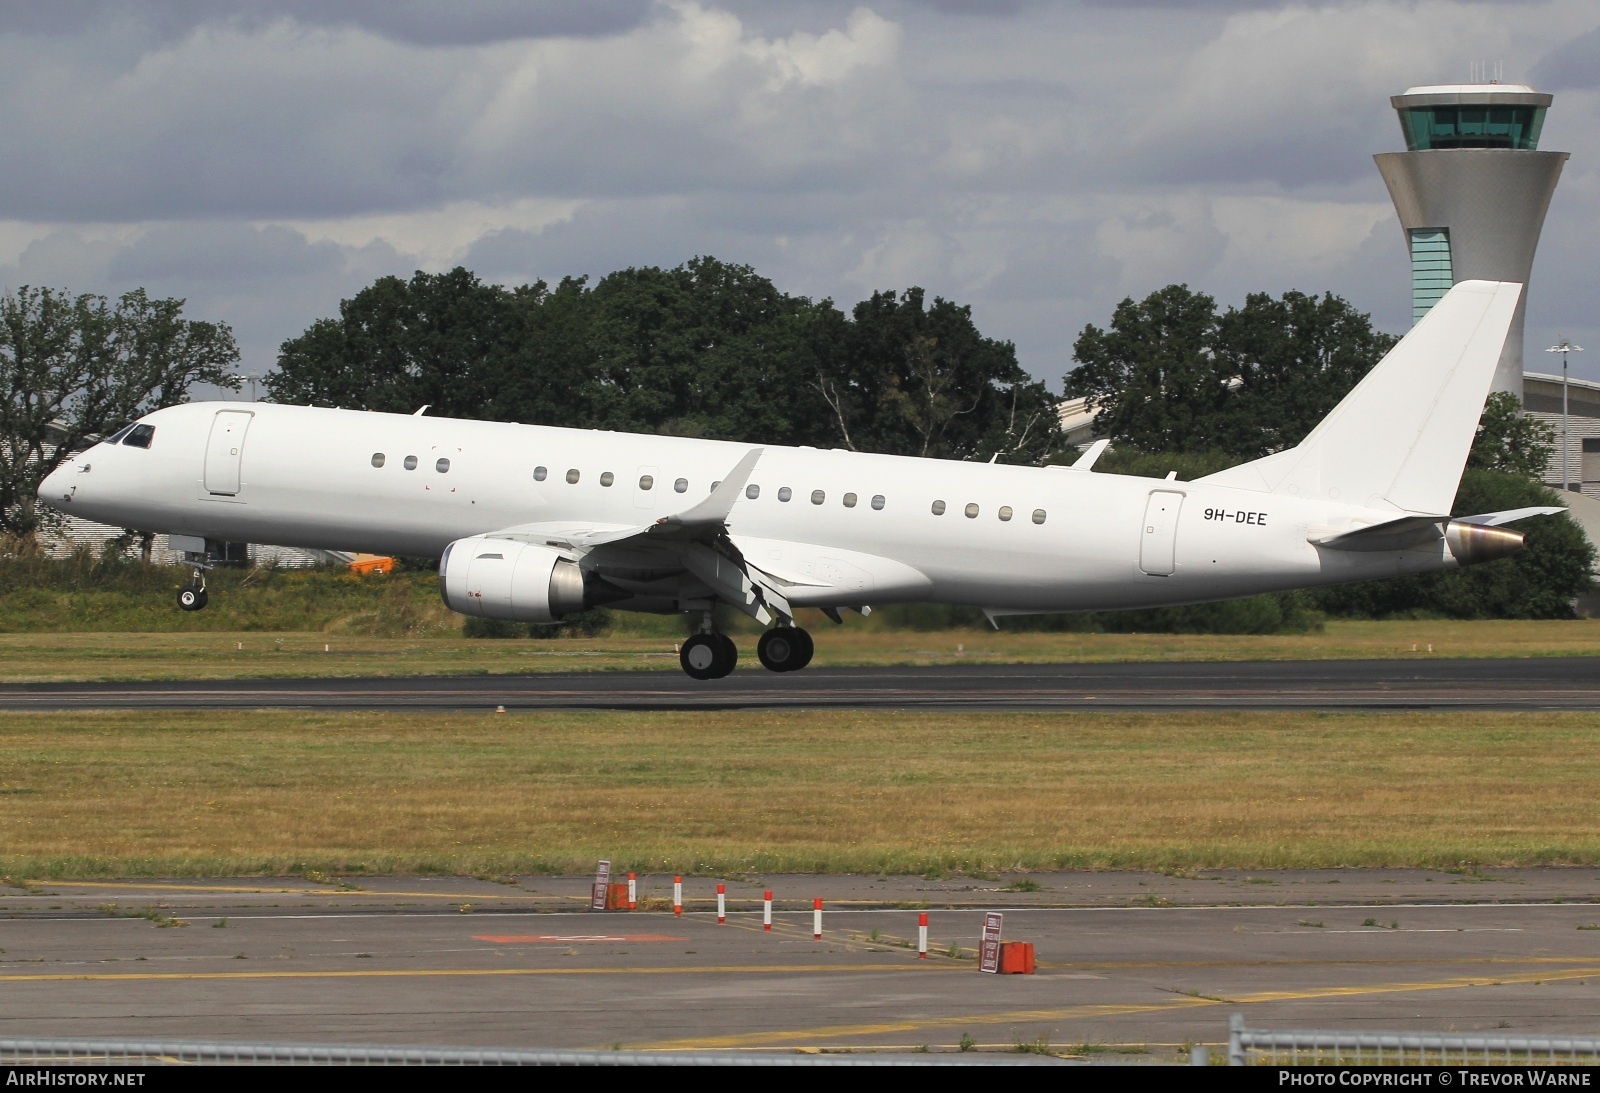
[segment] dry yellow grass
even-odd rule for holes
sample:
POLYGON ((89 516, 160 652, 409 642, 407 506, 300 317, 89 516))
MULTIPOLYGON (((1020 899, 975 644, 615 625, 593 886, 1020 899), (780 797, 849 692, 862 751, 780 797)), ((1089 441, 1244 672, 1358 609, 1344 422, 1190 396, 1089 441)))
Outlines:
MULTIPOLYGON (((319 633, 63 633, 0 634, 0 682, 529 673, 553 671, 641 669, 677 670, 673 637, 612 637, 545 640, 476 640, 436 637, 390 639, 319 633)), ((1204 660, 1397 658, 1429 655, 1455 657, 1600 655, 1600 621, 1465 621, 1440 620, 1385 622, 1330 621, 1322 633, 1279 635, 1219 635, 1024 633, 969 630, 926 632, 884 630, 853 620, 840 628, 825 623, 815 629, 818 666, 1204 660)), ((753 656, 754 634, 740 635, 744 670, 761 671, 753 656)))
POLYGON ((10 876, 442 871, 463 873, 579 870, 606 856, 623 868, 692 870, 974 871, 1013 867, 1243 867, 1510 864, 1600 861, 1600 756, 1592 742, 1600 721, 1592 714, 924 714, 802 713, 411 715, 261 711, 185 713, 112 712, 9 715, 0 736, 0 864, 10 876))

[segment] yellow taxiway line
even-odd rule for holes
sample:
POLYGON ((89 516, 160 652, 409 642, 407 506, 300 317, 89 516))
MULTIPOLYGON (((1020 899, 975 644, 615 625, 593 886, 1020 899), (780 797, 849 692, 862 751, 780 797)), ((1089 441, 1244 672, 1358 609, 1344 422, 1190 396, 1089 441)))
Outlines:
POLYGON ((1153 1003, 1096 1004, 1050 1009, 1022 1010, 851 1025, 842 1025, 663 1041, 633 1046, 638 1050, 680 1051, 767 1047, 790 1047, 807 1041, 852 1039, 865 1036, 1000 1023, 1031 1023, 1120 1016, 1192 1008, 1312 1000, 1327 998, 1464 988, 1595 977, 1600 974, 1600 964, 1492 977, 1480 976, 1381 984, 1318 987, 1300 990, 1255 992, 1225 998, 1178 996, 1153 1003))

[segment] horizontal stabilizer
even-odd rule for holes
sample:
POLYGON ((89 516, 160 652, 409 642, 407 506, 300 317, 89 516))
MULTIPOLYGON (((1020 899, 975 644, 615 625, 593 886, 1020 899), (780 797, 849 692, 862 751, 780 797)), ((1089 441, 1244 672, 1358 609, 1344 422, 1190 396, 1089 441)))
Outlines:
POLYGON ((1485 514, 1453 518, 1451 523, 1460 523, 1484 526, 1497 526, 1534 516, 1559 514, 1568 511, 1564 508, 1553 506, 1530 507, 1485 514))
POLYGON ((1457 539, 1474 528, 1490 528, 1534 516, 1555 514, 1565 512, 1565 508, 1548 506, 1523 508, 1456 518, 1417 516, 1408 516, 1328 537, 1310 539, 1316 545, 1338 550, 1357 551, 1387 551, 1408 549, 1446 538, 1451 538, 1451 529, 1455 529, 1457 539))
POLYGON ((1448 518, 1417 516, 1410 516, 1324 538, 1309 540, 1316 545, 1332 549, 1350 551, 1389 551, 1406 549, 1437 540, 1443 537, 1448 518))

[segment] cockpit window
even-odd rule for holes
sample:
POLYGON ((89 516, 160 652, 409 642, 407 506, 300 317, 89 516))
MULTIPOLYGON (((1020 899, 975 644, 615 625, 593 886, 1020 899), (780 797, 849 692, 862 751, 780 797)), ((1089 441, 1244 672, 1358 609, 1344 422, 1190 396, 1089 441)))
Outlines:
POLYGON ((137 424, 131 428, 121 442, 125 446, 147 449, 151 446, 152 439, 155 431, 154 427, 147 424, 137 424))
POLYGON ((117 431, 104 441, 107 445, 114 445, 119 443, 134 426, 130 424, 117 431))

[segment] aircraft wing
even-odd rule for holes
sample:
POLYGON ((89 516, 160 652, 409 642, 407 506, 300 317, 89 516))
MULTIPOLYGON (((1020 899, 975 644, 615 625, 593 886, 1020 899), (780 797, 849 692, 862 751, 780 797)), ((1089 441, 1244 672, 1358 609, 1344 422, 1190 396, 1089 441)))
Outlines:
POLYGON ((488 537, 530 542, 562 550, 576 560, 584 557, 601 576, 607 576, 608 561, 625 552, 631 569, 642 560, 654 568, 686 572, 703 584, 716 599, 730 604, 766 625, 775 613, 790 619, 794 614, 783 588, 792 583, 749 564, 727 533, 727 519, 743 491, 764 449, 756 448, 748 451, 707 497, 692 507, 643 525, 602 525, 567 522, 533 522, 488 533, 488 537))

